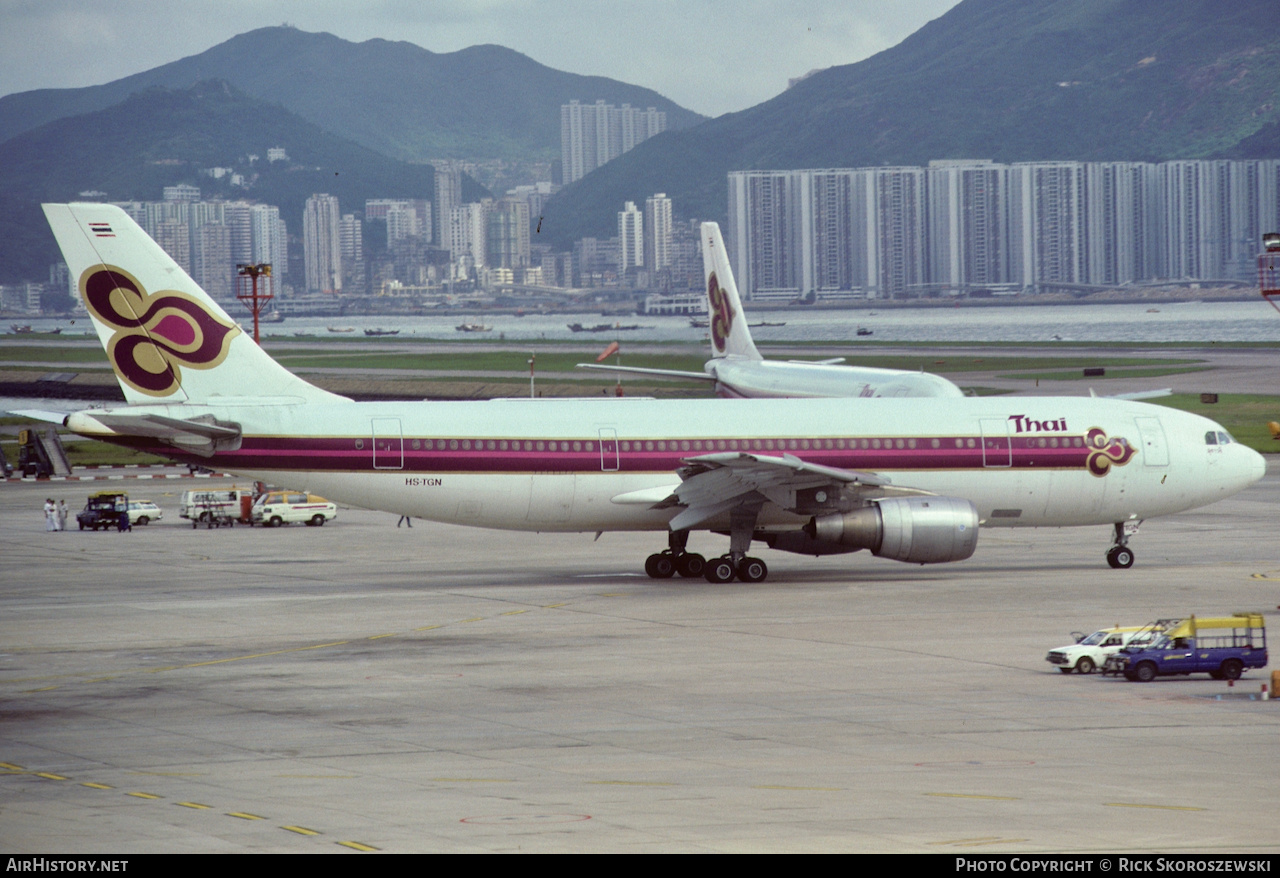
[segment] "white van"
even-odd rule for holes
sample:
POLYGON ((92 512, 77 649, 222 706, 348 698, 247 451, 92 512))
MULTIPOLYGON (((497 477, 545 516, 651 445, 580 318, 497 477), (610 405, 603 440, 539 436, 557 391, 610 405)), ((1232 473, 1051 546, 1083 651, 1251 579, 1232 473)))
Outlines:
POLYGON ((267 526, 279 526, 293 522, 303 522, 309 526, 322 526, 325 522, 336 518, 336 505, 316 495, 290 491, 271 491, 259 497, 252 508, 252 523, 267 526))
POLYGON ((182 493, 180 501, 180 517, 195 522, 204 522, 212 518, 228 518, 240 520, 242 513, 242 497, 252 497, 252 492, 232 489, 216 491, 186 491, 182 493))

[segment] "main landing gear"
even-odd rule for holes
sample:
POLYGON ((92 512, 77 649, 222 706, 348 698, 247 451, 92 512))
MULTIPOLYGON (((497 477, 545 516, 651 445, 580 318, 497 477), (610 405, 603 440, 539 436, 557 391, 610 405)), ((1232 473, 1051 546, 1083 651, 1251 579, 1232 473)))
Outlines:
POLYGON ((685 578, 694 578, 705 575, 707 565, 704 557, 696 553, 687 553, 686 548, 689 532, 685 530, 669 532, 669 550, 651 555, 645 561, 645 571, 650 578, 661 579, 672 578, 676 573, 685 578))
POLYGON ((1136 533, 1141 522, 1115 522, 1114 527, 1115 544, 1106 552, 1106 558, 1110 567, 1114 569, 1127 569, 1133 566, 1135 558, 1133 551, 1127 545, 1129 538, 1136 533))
POLYGON ((748 507, 732 512, 730 516, 730 551, 725 555, 708 561, 699 554, 686 552, 688 530, 669 532, 669 547, 667 551, 649 556, 645 563, 645 571, 653 579, 671 578, 676 573, 688 578, 702 576, 710 583, 728 583, 736 577, 741 581, 753 583, 764 581, 769 573, 764 560, 746 555, 754 530, 759 509, 748 507))

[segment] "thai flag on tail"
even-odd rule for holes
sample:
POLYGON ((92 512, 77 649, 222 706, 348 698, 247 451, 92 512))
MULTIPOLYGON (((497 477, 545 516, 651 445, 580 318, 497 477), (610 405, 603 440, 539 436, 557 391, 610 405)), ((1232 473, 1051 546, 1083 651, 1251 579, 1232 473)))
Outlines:
POLYGON ((91 222, 87 225, 96 237, 115 237, 115 236, 109 224, 102 222, 91 222))

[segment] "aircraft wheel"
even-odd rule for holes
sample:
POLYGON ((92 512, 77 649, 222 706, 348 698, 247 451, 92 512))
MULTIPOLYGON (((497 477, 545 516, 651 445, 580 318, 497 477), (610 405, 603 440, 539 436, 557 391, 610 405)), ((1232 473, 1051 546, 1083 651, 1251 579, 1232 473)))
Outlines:
POLYGON ((1158 674, 1155 664, 1148 662, 1142 662, 1134 669, 1134 677, 1137 681, 1144 682, 1150 682, 1154 680, 1158 674))
POLYGON ((1223 663, 1220 669, 1223 678, 1229 680, 1237 680, 1242 676, 1243 666, 1239 660, 1232 659, 1223 663))
POLYGON ((1134 553, 1126 547, 1120 546, 1115 546, 1106 553, 1107 560, 1109 565, 1114 569, 1127 569, 1133 566, 1135 558, 1134 553))
POLYGON ((1095 663, 1089 656, 1082 656, 1078 661, 1076 665, 1076 670, 1081 674, 1092 674, 1095 669, 1095 663))
POLYGON ((744 582, 761 582, 767 577, 768 571, 767 565, 761 559, 750 557, 742 559, 738 566, 737 571, 738 578, 744 582))
POLYGON ((686 578, 695 578, 703 576, 706 568, 706 559, 698 553, 686 553, 675 559, 676 569, 680 576, 686 578))
POLYGON ((706 565, 703 577, 709 582, 715 584, 730 582, 737 574, 730 558, 726 557, 710 560, 706 565))
POLYGON ((676 570, 675 561, 669 553, 655 553, 647 558, 645 564, 645 572, 653 579, 666 579, 672 577, 676 570))

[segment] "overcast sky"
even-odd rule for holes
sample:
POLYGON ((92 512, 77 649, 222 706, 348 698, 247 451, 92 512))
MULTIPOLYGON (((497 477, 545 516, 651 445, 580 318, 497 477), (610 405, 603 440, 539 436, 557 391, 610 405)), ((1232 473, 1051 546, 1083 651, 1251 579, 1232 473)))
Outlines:
POLYGON ((0 95, 46 87, 76 87, 103 83, 198 53, 237 34, 261 27, 287 23, 310 32, 326 31, 353 42, 376 38, 409 41, 434 52, 451 52, 476 44, 493 43, 517 50, 550 67, 581 74, 605 76, 654 89, 687 108, 713 116, 750 107, 784 90, 787 80, 816 68, 852 63, 891 46, 956 4, 958 0, 686 0, 372 0, 97 0, 0 0, 0 95))

